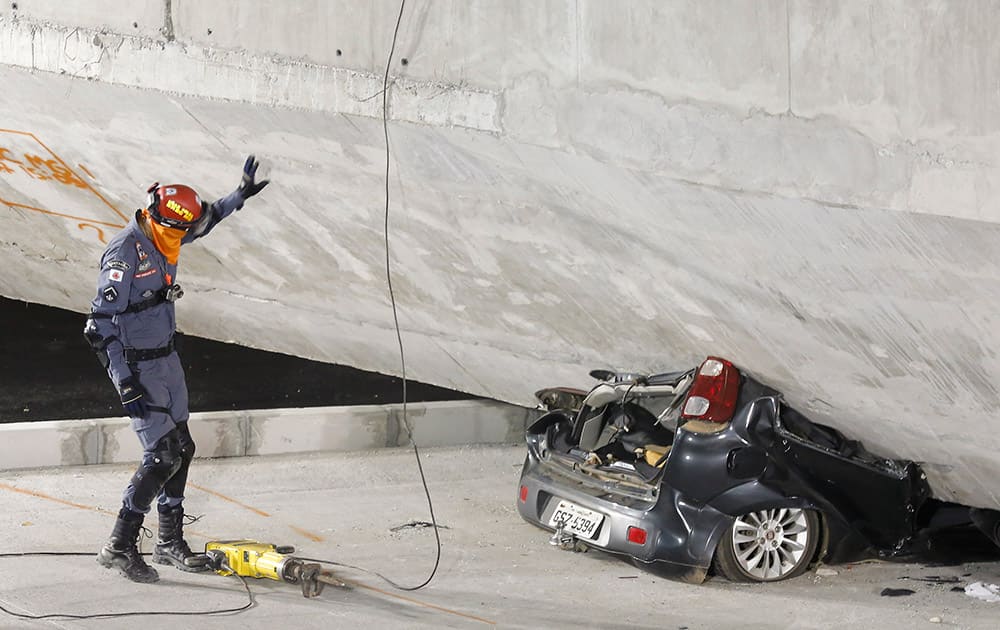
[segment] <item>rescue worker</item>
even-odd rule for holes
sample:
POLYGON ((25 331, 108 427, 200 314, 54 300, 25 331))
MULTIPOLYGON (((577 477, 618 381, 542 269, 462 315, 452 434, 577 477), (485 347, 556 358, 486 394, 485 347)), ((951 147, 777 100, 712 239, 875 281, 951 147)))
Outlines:
POLYGON ((137 210, 129 224, 111 240, 101 259, 96 294, 83 332, 112 381, 144 451, 142 459, 124 493, 122 506, 110 537, 97 556, 98 563, 107 568, 117 568, 127 579, 146 584, 158 580, 158 573, 143 560, 136 545, 143 521, 155 498, 159 517, 158 537, 152 558, 157 563, 193 572, 205 569, 184 539, 182 530, 184 489, 195 448, 188 426, 188 395, 182 365, 174 349, 175 301, 184 294, 176 281, 180 246, 208 234, 216 225, 268 185, 269 180, 255 181, 259 163, 251 154, 245 162, 241 183, 233 193, 207 205, 192 188, 184 185, 152 185, 146 208, 137 210))

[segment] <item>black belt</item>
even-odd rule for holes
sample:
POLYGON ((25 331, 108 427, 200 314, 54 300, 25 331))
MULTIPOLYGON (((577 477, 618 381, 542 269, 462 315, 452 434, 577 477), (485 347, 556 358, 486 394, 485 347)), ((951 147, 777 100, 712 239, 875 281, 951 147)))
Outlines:
POLYGON ((126 363, 136 363, 142 361, 147 361, 165 357, 173 353, 175 349, 174 344, 174 340, 172 337, 167 345, 162 347, 149 349, 139 349, 127 347, 124 350, 126 363))

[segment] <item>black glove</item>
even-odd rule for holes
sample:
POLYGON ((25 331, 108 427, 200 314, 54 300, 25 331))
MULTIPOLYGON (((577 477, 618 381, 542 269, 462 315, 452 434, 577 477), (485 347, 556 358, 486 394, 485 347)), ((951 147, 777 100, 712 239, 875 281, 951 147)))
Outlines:
POLYGON ((243 169, 242 180, 239 186, 238 190, 244 200, 249 198, 257 194, 269 184, 269 180, 264 180, 260 182, 255 182, 255 178, 259 163, 252 154, 246 160, 243 169))
POLYGON ((143 397, 145 392, 138 380, 135 376, 130 376, 120 382, 118 388, 123 406, 128 416, 132 418, 144 418, 147 412, 147 407, 143 397))

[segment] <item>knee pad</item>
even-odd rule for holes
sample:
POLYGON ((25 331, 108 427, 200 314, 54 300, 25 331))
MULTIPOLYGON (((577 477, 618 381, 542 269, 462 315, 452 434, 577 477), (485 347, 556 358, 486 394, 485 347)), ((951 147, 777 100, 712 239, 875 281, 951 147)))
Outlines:
POLYGON ((175 473, 183 463, 183 452, 175 431, 171 431, 159 441, 151 454, 144 454, 143 465, 149 475, 159 480, 161 485, 175 473))
POLYGON ((153 500, 167 482, 181 467, 184 461, 176 431, 172 430, 158 442, 152 451, 145 452, 140 465, 133 477, 126 491, 125 502, 128 508, 145 513, 149 508, 153 500))
POLYGON ((177 423, 176 431, 179 448, 179 457, 181 464, 165 483, 163 487, 163 492, 159 500, 159 509, 176 507, 183 500, 189 467, 193 459, 195 451, 195 444, 191 436, 186 422, 177 423))
POLYGON ((177 424, 176 431, 180 450, 180 454, 184 461, 190 463, 195 454, 196 446, 189 429, 187 421, 177 424))

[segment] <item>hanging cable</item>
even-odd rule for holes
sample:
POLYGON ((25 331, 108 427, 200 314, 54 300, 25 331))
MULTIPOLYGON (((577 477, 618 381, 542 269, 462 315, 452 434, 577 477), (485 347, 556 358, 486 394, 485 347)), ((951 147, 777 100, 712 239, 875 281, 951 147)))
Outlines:
MULTIPOLYGON (((403 586, 380 573, 352 565, 322 560, 312 560, 358 570, 377 576, 399 590, 414 591, 423 588, 431 582, 439 567, 441 555, 441 540, 431 497, 423 469, 418 447, 413 438, 413 434, 407 414, 407 385, 405 355, 392 281, 389 236, 390 180, 391 154, 388 129, 388 98, 389 74, 406 1, 401 0, 383 79, 382 100, 382 120, 385 145, 385 183, 384 232, 386 281, 392 309, 394 325, 400 358, 402 381, 402 420, 415 456, 435 535, 436 553, 434 564, 429 576, 417 586, 403 586)), ((241 582, 248 596, 248 602, 241 607, 206 611, 135 611, 115 613, 78 614, 58 613, 35 615, 14 612, 0 605, 0 611, 17 618, 34 620, 55 619, 105 619, 138 616, 204 616, 235 613, 249 609, 256 603, 249 585, 244 577, 234 574, 241 582)), ((61 556, 93 556, 87 552, 25 552, 21 553, 0 553, 0 557, 61 556)))
POLYGON ((405 5, 405 0, 401 0, 384 74, 382 96, 383 103, 382 118, 385 147, 385 204, 384 215, 385 259, 386 276, 400 358, 402 377, 402 419, 408 435, 408 439, 413 449, 427 502, 436 541, 436 556, 433 568, 426 580, 417 586, 409 587, 402 586, 379 574, 374 573, 398 589, 406 591, 414 591, 424 587, 432 580, 439 566, 441 554, 441 542, 432 502, 417 445, 414 440, 407 414, 407 385, 405 357, 392 281, 389 240, 390 180, 391 155, 388 128, 388 98, 389 74, 405 5))

